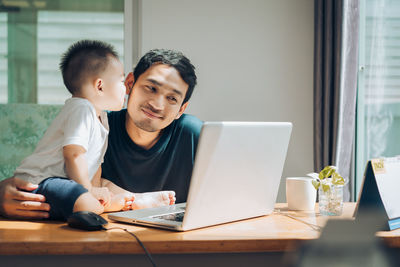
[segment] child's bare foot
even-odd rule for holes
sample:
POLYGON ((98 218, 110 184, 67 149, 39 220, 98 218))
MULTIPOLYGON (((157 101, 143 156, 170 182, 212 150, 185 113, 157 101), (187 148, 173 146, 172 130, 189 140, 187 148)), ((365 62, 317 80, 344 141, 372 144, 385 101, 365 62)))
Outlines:
POLYGON ((134 194, 130 193, 122 193, 114 195, 113 195, 109 204, 104 207, 104 211, 107 212, 116 211, 127 210, 131 209, 131 207, 135 200, 135 198, 134 194))
POLYGON ((175 197, 175 192, 173 191, 159 191, 155 192, 141 193, 136 193, 134 194, 135 198, 133 203, 132 204, 132 209, 138 209, 154 207, 171 205, 175 203, 176 198, 175 197))

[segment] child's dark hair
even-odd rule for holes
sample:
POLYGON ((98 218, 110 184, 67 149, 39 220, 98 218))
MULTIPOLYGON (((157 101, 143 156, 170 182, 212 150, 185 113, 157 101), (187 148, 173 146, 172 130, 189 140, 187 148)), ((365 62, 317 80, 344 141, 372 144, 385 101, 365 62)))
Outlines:
POLYGON ((81 40, 71 45, 66 52, 62 55, 60 64, 59 64, 65 86, 73 94, 78 93, 86 78, 91 76, 96 75, 105 70, 106 67, 111 56, 118 59, 118 54, 113 46, 104 42, 95 40, 81 40))
POLYGON ((190 60, 186 57, 180 52, 172 50, 164 49, 153 49, 148 52, 142 57, 137 65, 134 70, 134 74, 135 80, 138 80, 140 75, 143 73, 154 64, 163 64, 168 65, 175 68, 179 73, 184 82, 188 84, 188 89, 186 95, 182 104, 186 103, 190 98, 197 82, 197 78, 195 72, 195 67, 191 64, 190 60))

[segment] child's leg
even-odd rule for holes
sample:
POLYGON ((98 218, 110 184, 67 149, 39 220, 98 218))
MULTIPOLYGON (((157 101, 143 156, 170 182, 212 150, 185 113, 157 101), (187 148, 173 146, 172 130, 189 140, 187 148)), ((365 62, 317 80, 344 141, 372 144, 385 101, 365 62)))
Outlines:
MULTIPOLYGON (((161 206, 170 205, 174 204, 176 199, 174 191, 157 191, 159 192, 139 193, 135 193, 132 198, 127 199, 133 201, 131 208, 134 209, 138 209, 161 206)), ((120 203, 118 207, 122 207, 122 199, 121 199, 124 194, 132 194, 132 193, 116 185, 110 181, 103 178, 101 178, 100 181, 101 186, 107 187, 115 196, 119 195, 119 199, 120 203)), ((129 203, 125 203, 125 207, 119 209, 126 209, 126 205, 129 203)), ((112 211, 106 208, 106 211, 112 211)))
POLYGON ((81 185, 71 180, 64 178, 53 177, 45 180, 40 183, 38 188, 32 192, 44 195, 46 199, 46 202, 50 204, 49 218, 55 220, 66 220, 74 211, 74 207, 75 203, 80 196, 85 194, 89 191, 81 185))
POLYGON ((113 195, 109 204, 104 207, 104 211, 107 212, 116 211, 127 210, 131 209, 131 207, 133 203, 135 198, 133 193, 127 192, 129 193, 121 193, 113 195))
POLYGON ((127 210, 131 209, 132 204, 134 201, 134 194, 116 185, 110 181, 102 178, 100 178, 98 183, 97 184, 93 184, 93 179, 92 181, 92 185, 107 187, 110 192, 112 193, 112 197, 110 203, 104 207, 104 211, 109 212, 114 211, 127 210))
POLYGON ((138 209, 154 207, 170 205, 174 204, 176 199, 175 196, 175 192, 173 191, 156 191, 158 192, 140 193, 136 193, 134 194, 135 198, 135 200, 132 205, 132 209, 138 209))
POLYGON ((100 214, 104 212, 104 207, 91 193, 87 192, 82 194, 77 198, 73 207, 73 212, 84 211, 89 211, 93 212, 97 214, 100 214))

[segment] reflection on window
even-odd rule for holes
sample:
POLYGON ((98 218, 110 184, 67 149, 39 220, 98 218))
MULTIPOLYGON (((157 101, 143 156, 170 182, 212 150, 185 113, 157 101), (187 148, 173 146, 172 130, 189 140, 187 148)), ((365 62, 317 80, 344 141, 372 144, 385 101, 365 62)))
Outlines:
POLYGON ((58 67, 60 56, 73 42, 83 39, 100 39, 113 45, 121 56, 123 55, 123 17, 122 13, 77 12, 45 11, 38 14, 38 30, 37 34, 38 38, 38 103, 63 103, 70 95, 63 85, 61 74, 58 67))
POLYGON ((361 2, 360 31, 360 57, 359 88, 357 110, 356 175, 357 192, 360 186, 366 162, 370 159, 380 157, 390 157, 400 154, 400 142, 398 142, 400 129, 400 35, 400 0, 365 0, 361 2))
POLYGON ((7 14, 5 13, 0 13, 0 103, 6 103, 8 94, 7 93, 8 84, 7 81, 7 25, 7 14))
POLYGON ((124 0, 75 0, 65 1, 61 0, 35 1, 24 1, 6 1, 8 6, 0 6, 0 12, 0 103, 29 103, 52 104, 62 104, 70 95, 63 84, 59 65, 60 57, 72 43, 82 39, 92 39, 101 40, 112 44, 120 55, 121 62, 123 59, 123 26, 124 22, 123 13, 124 0))

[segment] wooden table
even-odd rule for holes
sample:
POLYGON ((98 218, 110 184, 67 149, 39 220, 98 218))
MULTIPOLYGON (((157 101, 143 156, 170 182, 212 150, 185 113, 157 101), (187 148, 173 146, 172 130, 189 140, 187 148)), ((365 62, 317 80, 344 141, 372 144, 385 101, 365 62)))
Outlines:
MULTIPOLYGON (((108 227, 123 227, 134 233, 140 238, 151 253, 159 254, 178 253, 227 253, 238 252, 242 253, 263 252, 278 252, 295 250, 303 241, 317 239, 321 233, 300 220, 323 227, 327 221, 327 217, 321 216, 317 213, 295 212, 287 210, 286 204, 277 204, 276 208, 280 212, 275 212, 271 215, 185 232, 175 232, 112 222, 109 223, 108 227)), ((21 221, 5 219, 0 219, 0 255, 88 255, 111 254, 142 254, 143 250, 132 236, 121 230, 116 230, 89 232, 70 228, 65 223, 44 221, 21 221)), ((400 232, 394 231, 388 233, 378 233, 392 245, 400 247, 400 232)), ((343 215, 339 218, 351 218, 355 207, 355 203, 345 203, 343 215)))
MULTIPOLYGON (((191 267, 218 266, 286 266, 287 259, 296 259, 298 250, 301 246, 311 240, 315 240, 320 236, 320 232, 308 224, 316 225, 323 227, 329 218, 321 216, 317 213, 295 212, 287 210, 286 204, 276 204, 276 211, 271 215, 182 233, 110 222, 108 227, 123 227, 136 234, 143 242, 154 258, 158 266, 191 267)), ((29 266, 52 267, 81 267, 94 266, 98 267, 123 266, 150 266, 148 258, 144 255, 143 250, 132 236, 121 230, 116 230, 88 232, 70 228, 65 223, 44 221, 20 221, 4 219, 0 219, 0 266, 24 267, 29 266)), ((389 247, 400 248, 400 229, 392 232, 378 232, 377 234, 389 247)), ((343 216, 330 218, 351 220, 356 203, 345 203, 343 216)), ((397 248, 394 254, 399 254, 397 248)), ((396 261, 400 262, 400 256, 396 261)))

